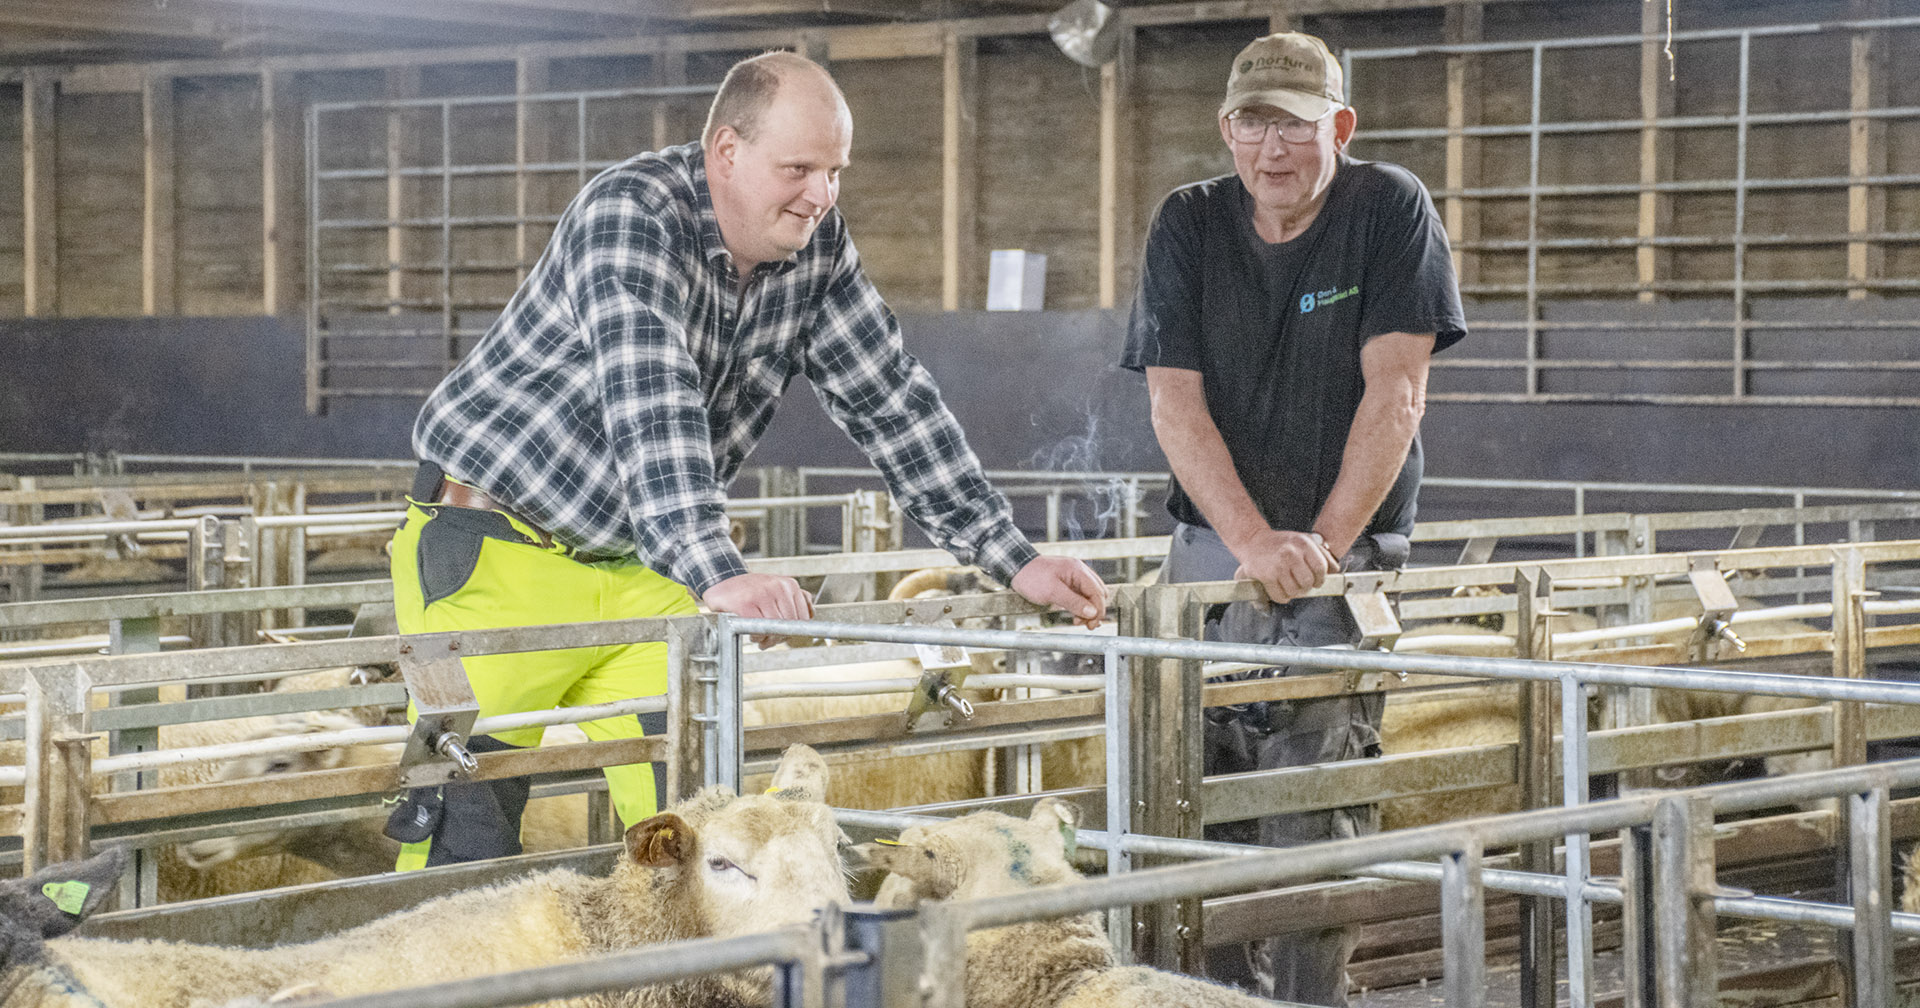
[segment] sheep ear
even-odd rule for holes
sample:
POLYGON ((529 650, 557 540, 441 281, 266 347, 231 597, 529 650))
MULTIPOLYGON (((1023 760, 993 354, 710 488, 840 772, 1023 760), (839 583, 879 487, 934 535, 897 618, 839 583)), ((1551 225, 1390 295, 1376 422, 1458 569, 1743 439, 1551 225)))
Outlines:
POLYGON ((1070 829, 1077 828, 1084 816, 1080 808, 1072 802, 1056 797, 1048 797, 1040 800, 1033 806, 1029 819, 1034 825, 1046 828, 1062 827, 1070 829))
POLYGON ((1039 800, 1030 814, 1030 822, 1041 829, 1057 829, 1061 837, 1065 855, 1071 859, 1077 851, 1077 828, 1082 819, 1082 812, 1078 806, 1064 799, 1050 797, 1039 800))
POLYGON ((111 848, 83 861, 53 865, 27 878, 19 879, 0 885, 0 914, 48 938, 56 937, 72 930, 105 903, 125 869, 127 856, 122 848, 111 848))
POLYGON ((853 848, 854 852, 868 864, 916 882, 932 881, 937 873, 938 861, 934 850, 919 845, 885 841, 861 844, 853 848))
POLYGON ((803 744, 795 744, 785 750, 775 771, 768 793, 791 800, 824 801, 828 774, 827 763, 816 751, 803 744))
POLYGON ((629 858, 643 867, 662 868, 679 866, 685 863, 695 854, 695 830, 679 816, 672 813, 663 813, 652 817, 628 829, 625 835, 625 846, 629 858))

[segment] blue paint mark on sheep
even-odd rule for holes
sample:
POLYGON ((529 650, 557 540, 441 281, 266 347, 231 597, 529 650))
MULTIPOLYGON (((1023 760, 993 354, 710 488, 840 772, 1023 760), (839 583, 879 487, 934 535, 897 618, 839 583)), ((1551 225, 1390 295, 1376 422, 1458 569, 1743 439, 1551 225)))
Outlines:
POLYGON ((1032 853, 1030 846, 1018 838, 1006 827, 996 827, 994 831, 1007 841, 1007 849, 1010 860, 1008 870, 1011 877, 1018 881, 1029 884, 1036 884, 1029 863, 1032 853))

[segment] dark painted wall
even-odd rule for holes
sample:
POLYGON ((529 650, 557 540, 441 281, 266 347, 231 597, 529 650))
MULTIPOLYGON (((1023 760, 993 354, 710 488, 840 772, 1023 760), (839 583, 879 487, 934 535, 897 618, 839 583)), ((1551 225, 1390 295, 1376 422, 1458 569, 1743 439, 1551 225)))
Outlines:
MULTIPOLYGON (((377 457, 404 457, 415 403, 395 400, 345 401, 321 418, 303 411, 301 334, 296 324, 274 318, 9 320, 0 323, 0 451, 122 450, 167 453, 226 453, 377 457)), ((1437 403, 1430 407, 1424 428, 1429 474, 1459 476, 1913 488, 1920 485, 1920 410, 1886 408, 1706 407, 1437 403)), ((1160 468, 1163 464, 1146 421, 1143 383, 1110 365, 1119 344, 1120 313, 1119 312, 967 313, 902 317, 908 344, 936 376, 976 449, 990 466, 1063 470, 1160 468)), ((860 464, 860 454, 825 417, 804 382, 795 383, 754 463, 860 464)), ((1434 391, 1445 391, 1456 373, 1436 372, 1434 391)))

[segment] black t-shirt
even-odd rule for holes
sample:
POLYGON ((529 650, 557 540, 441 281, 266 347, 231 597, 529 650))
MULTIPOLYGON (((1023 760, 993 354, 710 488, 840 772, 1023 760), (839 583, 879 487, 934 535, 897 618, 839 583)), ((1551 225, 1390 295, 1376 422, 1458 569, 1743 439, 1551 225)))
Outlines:
MULTIPOLYGON (((1338 475, 1348 432, 1363 392, 1360 350, 1371 337, 1391 332, 1436 333, 1436 352, 1465 336, 1465 322, 1443 227, 1425 189, 1415 176, 1396 165, 1342 158, 1317 219, 1299 237, 1274 246, 1254 231, 1251 196, 1233 173, 1176 189, 1163 202, 1150 233, 1121 365, 1137 371, 1153 366, 1201 371, 1208 406, 1243 483, 1272 528, 1310 530, 1338 475)), ((1422 463, 1417 437, 1398 478, 1367 531, 1411 532, 1422 463)), ((1180 521, 1204 526, 1204 519, 1175 480, 1167 508, 1180 521)))

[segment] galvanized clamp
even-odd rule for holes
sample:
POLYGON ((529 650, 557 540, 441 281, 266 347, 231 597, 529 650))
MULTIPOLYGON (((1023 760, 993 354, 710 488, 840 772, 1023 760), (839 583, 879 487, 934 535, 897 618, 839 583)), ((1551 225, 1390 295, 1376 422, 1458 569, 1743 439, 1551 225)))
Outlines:
POLYGON ((464 744, 478 715, 478 705, 458 655, 459 640, 435 636, 401 643, 398 664, 410 696, 416 717, 399 764, 399 781, 402 787, 429 787, 468 777, 477 769, 477 761, 464 744))

